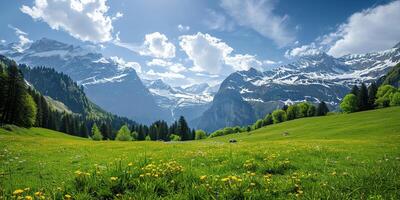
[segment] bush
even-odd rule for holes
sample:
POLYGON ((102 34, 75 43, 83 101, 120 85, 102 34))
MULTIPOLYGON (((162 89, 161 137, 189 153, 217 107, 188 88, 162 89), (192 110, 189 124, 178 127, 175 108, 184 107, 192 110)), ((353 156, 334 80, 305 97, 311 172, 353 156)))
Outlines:
POLYGON ((391 97, 390 102, 390 106, 400 106, 400 92, 398 92, 394 93, 391 97))
POLYGON ((207 136, 205 132, 206 131, 200 130, 196 130, 195 133, 195 140, 198 140, 207 138, 207 136))
POLYGON ((148 134, 145 138, 145 141, 151 141, 151 138, 148 134))
POLYGON ((127 125, 123 125, 117 133, 116 140, 123 141, 131 141, 132 139, 132 135, 131 137, 130 131, 127 125))
POLYGON ((287 116, 285 111, 280 109, 276 110, 272 113, 273 122, 275 123, 279 123, 283 122, 287 120, 287 116))
POLYGON ((341 104, 340 105, 341 110, 346 113, 350 113, 355 112, 358 110, 358 102, 357 98, 354 94, 350 93, 352 94, 347 94, 344 98, 341 104))
POLYGON ((384 107, 388 107, 390 104, 391 96, 398 91, 397 90, 397 89, 390 85, 384 85, 379 87, 376 95, 376 99, 375 104, 380 108, 384 107))
POLYGON ((171 134, 170 136, 170 140, 173 141, 181 141, 181 137, 180 136, 175 134, 171 134))

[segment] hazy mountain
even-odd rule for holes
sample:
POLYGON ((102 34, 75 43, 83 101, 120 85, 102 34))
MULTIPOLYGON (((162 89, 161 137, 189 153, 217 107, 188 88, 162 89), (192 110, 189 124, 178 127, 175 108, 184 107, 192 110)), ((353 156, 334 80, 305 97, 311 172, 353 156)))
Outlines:
POLYGON ((301 57, 293 63, 282 66, 269 71, 263 72, 258 71, 252 68, 247 71, 239 71, 232 74, 224 80, 210 107, 201 117, 199 123, 199 127, 209 131, 212 131, 226 126, 245 125, 252 123, 257 119, 263 117, 268 113, 284 104, 303 101, 307 100, 313 102, 325 101, 335 107, 348 92, 353 85, 376 80, 387 73, 394 65, 400 62, 400 44, 394 47, 384 51, 362 54, 344 56, 339 58, 335 58, 324 53, 301 57))

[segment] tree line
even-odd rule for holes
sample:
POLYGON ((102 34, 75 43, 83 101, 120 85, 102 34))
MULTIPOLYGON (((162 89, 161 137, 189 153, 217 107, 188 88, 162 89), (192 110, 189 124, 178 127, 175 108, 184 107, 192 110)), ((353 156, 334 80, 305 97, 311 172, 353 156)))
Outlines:
POLYGON ((285 105, 280 109, 275 110, 271 113, 267 114, 263 119, 258 120, 252 125, 240 127, 241 126, 231 127, 226 127, 211 133, 209 137, 214 137, 226 135, 235 133, 248 132, 273 124, 281 123, 282 122, 296 119, 305 117, 324 116, 329 112, 329 109, 324 101, 322 101, 316 106, 309 102, 303 102, 291 105, 285 105))
POLYGON ((382 85, 378 87, 376 83, 374 82, 367 87, 365 83, 362 83, 359 88, 356 84, 351 90, 351 92, 344 97, 340 105, 340 108, 343 112, 348 113, 363 111, 369 110, 377 108, 382 108, 392 106, 400 106, 400 89, 395 87, 391 85, 382 85))

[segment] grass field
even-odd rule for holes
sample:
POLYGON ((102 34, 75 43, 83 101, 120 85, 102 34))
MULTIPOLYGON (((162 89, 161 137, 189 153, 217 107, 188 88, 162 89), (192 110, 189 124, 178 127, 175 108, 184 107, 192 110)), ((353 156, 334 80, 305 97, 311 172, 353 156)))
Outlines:
POLYGON ((0 128, 0 199, 26 198, 41 199, 169 199, 304 199, 400 199, 400 107, 383 109, 358 113, 300 119, 266 127, 249 133, 244 133, 197 141, 183 142, 127 142, 107 141, 97 142, 39 128, 25 129, 16 128, 11 132, 0 128), (231 138, 237 139, 238 143, 228 143, 231 138))

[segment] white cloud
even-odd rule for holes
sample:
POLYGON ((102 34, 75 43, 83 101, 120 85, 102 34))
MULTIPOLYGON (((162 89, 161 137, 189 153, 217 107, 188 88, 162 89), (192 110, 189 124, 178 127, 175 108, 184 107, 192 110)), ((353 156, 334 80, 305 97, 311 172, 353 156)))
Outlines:
POLYGON ((185 32, 190 30, 190 27, 189 26, 185 26, 181 24, 180 23, 177 27, 180 32, 185 32))
POLYGON ((242 54, 232 54, 233 48, 228 45, 219 39, 208 34, 199 33, 192 35, 184 35, 180 37, 180 45, 183 50, 187 55, 190 60, 193 61, 193 67, 189 70, 196 72, 207 72, 210 74, 216 74, 220 75, 227 74, 231 73, 232 71, 243 70, 247 70, 252 67, 262 70, 264 63, 258 60, 254 55, 242 54))
POLYGON ((113 21, 118 20, 118 19, 123 17, 123 13, 119 12, 118 11, 114 17, 112 17, 112 19, 113 21))
POLYGON ((155 71, 151 69, 145 73, 144 76, 149 79, 151 80, 161 78, 164 80, 165 79, 182 79, 187 78, 183 75, 178 73, 172 72, 155 72, 155 71))
POLYGON ((287 23, 288 16, 279 16, 273 12, 275 7, 274 0, 221 0, 221 7, 225 9, 228 14, 240 25, 250 28, 254 30, 260 34, 274 41, 279 47, 283 47, 288 45, 295 41, 295 37, 293 31, 289 30, 287 23))
POLYGON ((186 71, 186 68, 180 63, 175 63, 161 59, 152 59, 152 60, 146 63, 149 66, 158 66, 165 67, 171 71, 177 73, 181 72, 186 71))
POLYGON ((207 16, 205 20, 204 19, 204 23, 209 29, 213 30, 224 31, 232 31, 234 27, 234 22, 230 20, 228 20, 226 16, 222 14, 218 13, 213 10, 207 10, 207 16))
POLYGON ((200 32, 194 35, 184 35, 179 37, 180 41, 180 45, 187 55, 189 59, 193 61, 194 67, 190 70, 198 72, 206 71, 215 74, 219 74, 223 68, 224 60, 233 50, 230 46, 223 42, 219 39, 211 36, 207 34, 200 33, 200 32))
POLYGON ((3 40, 0 40, 1 43, 6 43, 6 40, 2 39, 3 40))
POLYGON ((138 73, 142 73, 141 65, 139 63, 131 61, 125 61, 124 59, 117 56, 113 56, 109 58, 118 65, 119 69, 120 70, 133 69, 138 73))
POLYGON ((340 56, 348 54, 361 53, 365 53, 387 49, 393 46, 400 41, 400 28, 399 24, 400 16, 400 1, 392 1, 394 2, 368 9, 355 13, 351 16, 349 18, 346 23, 340 25, 336 32, 328 34, 322 38, 321 44, 332 45, 329 49, 328 53, 334 56, 340 56))
POLYGON ((145 40, 142 46, 139 51, 138 51, 140 55, 153 56, 151 57, 162 58, 171 58, 175 57, 175 47, 172 43, 168 42, 168 38, 165 35, 158 32, 153 32, 155 33, 147 34, 145 36, 145 40))
POLYGON ((231 57, 226 57, 225 60, 226 64, 230 65, 232 66, 234 70, 239 71, 243 70, 247 70, 252 67, 257 69, 261 69, 263 64, 263 63, 255 58, 255 56, 246 54, 245 55, 239 54, 237 54, 231 57))
POLYGON ((308 45, 305 45, 288 50, 285 53, 285 57, 289 59, 297 57, 308 56, 312 55, 316 55, 322 52, 322 47, 317 47, 315 43, 312 43, 308 45))
POLYGON ((42 21, 47 23, 52 29, 59 30, 61 29, 67 32, 72 36, 83 41, 90 41, 95 43, 111 41, 113 39, 112 34, 113 29, 111 17, 107 16, 107 12, 109 8, 106 4, 106 0, 84 0, 80 1, 74 0, 34 0, 34 6, 31 7, 24 5, 19 9, 24 13, 30 15, 33 19, 42 21))
POLYGON ((33 41, 28 38, 28 34, 25 32, 11 25, 8 25, 8 27, 14 30, 17 37, 18 37, 19 41, 12 46, 13 49, 18 52, 22 52, 28 48, 33 41))

